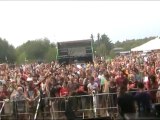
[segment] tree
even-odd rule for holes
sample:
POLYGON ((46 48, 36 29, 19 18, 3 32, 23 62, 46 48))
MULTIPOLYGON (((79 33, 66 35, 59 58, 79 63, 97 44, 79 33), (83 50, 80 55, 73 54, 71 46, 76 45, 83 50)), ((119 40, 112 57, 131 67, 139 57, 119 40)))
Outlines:
POLYGON ((106 52, 105 57, 107 54, 108 56, 110 52, 113 47, 113 43, 110 41, 109 37, 105 34, 104 33, 101 37, 100 42, 104 44, 106 48, 106 52))
POLYGON ((97 35, 98 45, 100 45, 100 34, 98 33, 97 35))
POLYGON ((96 52, 100 57, 105 57, 106 55, 106 48, 105 44, 101 43, 99 47, 97 47, 96 52))
POLYGON ((52 62, 50 61, 56 60, 57 51, 56 47, 54 43, 52 43, 49 48, 48 52, 46 53, 46 57, 45 57, 47 62, 52 62))
POLYGON ((27 56, 25 52, 22 52, 17 58, 17 64, 24 63, 26 62, 27 56))
POLYGON ((94 41, 93 34, 91 34, 91 38, 93 42, 94 41))
POLYGON ((8 44, 8 43, 5 39, 1 39, 0 37, 0 63, 6 62, 10 63, 14 63, 16 59, 15 49, 12 45, 8 44))
POLYGON ((97 41, 95 41, 96 51, 96 55, 101 57, 105 57, 109 55, 111 50, 113 46, 113 45, 109 38, 106 34, 104 34, 100 36, 99 32, 97 35, 97 41))
POLYGON ((50 41, 46 38, 42 39, 40 39, 29 41, 31 40, 29 40, 25 43, 18 47, 17 47, 16 51, 17 55, 17 61, 19 62, 23 62, 24 57, 27 57, 27 59, 29 62, 38 61, 51 61, 51 59, 55 59, 56 57, 55 58, 56 54, 56 45, 54 43, 50 43, 50 41))

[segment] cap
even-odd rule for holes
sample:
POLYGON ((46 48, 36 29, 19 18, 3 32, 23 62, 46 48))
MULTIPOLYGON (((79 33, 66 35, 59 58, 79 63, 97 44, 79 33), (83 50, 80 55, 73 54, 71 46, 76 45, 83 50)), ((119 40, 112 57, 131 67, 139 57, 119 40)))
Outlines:
POLYGON ((28 78, 27 79, 28 82, 33 81, 33 78, 30 77, 28 78))
POLYGON ((82 69, 82 66, 81 65, 77 65, 78 70, 79 69, 82 69))

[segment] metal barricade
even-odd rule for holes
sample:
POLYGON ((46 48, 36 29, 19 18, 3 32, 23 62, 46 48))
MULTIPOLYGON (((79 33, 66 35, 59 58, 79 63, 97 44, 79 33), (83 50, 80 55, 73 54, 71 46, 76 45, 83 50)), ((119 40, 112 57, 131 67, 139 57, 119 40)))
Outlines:
POLYGON ((117 93, 102 93, 100 94, 95 95, 97 96, 97 102, 98 100, 97 107, 97 115, 100 117, 112 117, 114 120, 117 115, 118 108, 117 103, 117 93))
POLYGON ((36 110, 37 105, 38 101, 37 103, 38 100, 33 101, 34 103, 34 104, 30 109, 30 106, 27 100, 12 101, 8 100, 4 100, 2 106, 0 110, 0 116, 1 120, 33 120, 34 118, 34 117, 36 110))
MULTIPOLYGON (((41 100, 41 101, 45 100, 43 101, 50 101, 47 104, 49 104, 50 108, 49 106, 49 111, 48 109, 46 110, 44 105, 44 108, 45 109, 42 113, 42 111, 39 111, 39 113, 37 117, 37 120, 40 118, 44 119, 45 120, 45 119, 58 120, 63 120, 67 118, 65 117, 69 115, 72 110, 75 115, 75 116, 80 117, 85 117, 85 113, 87 115, 88 113, 88 117, 91 117, 91 113, 93 116, 93 108, 90 106, 93 106, 93 101, 92 101, 93 99, 91 95, 87 95, 85 96, 78 96, 62 97, 46 98, 41 100)), ((47 107, 48 105, 46 105, 47 107)))
POLYGON ((3 108, 4 108, 5 102, 4 101, 0 101, 0 107, 1 105, 0 112, 0 120, 1 120, 1 116, 3 108))
MULTIPOLYGON (((12 120, 44 120, 48 119, 53 120, 64 120, 69 116, 73 115, 73 117, 78 117, 83 119, 88 118, 110 117, 113 119, 117 119, 118 112, 118 108, 117 101, 118 93, 101 93, 101 94, 81 95, 72 96, 64 97, 55 97, 41 98, 34 100, 34 104, 31 108, 27 100, 19 101, 11 101, 7 100, 3 101, 0 102, 1 107, 0 112, 0 119, 3 120, 7 120, 5 119, 12 120)), ((155 105, 160 104, 159 98, 157 95, 156 103, 153 104, 155 105)), ((152 93, 153 90, 149 91, 146 92, 152 93)), ((158 91, 159 93, 160 91, 156 90, 155 90, 158 95, 158 91)), ((135 90, 134 93, 136 92, 135 90)), ((132 91, 131 94, 133 93, 132 91)))
MULTIPOLYGON (((68 103, 68 101, 72 101, 73 102, 71 106, 70 104, 70 107, 74 113, 76 117, 80 117, 84 119, 87 118, 93 118, 106 117, 110 117, 115 120, 116 118, 117 120, 118 112, 118 107, 117 102, 118 94, 120 93, 115 92, 117 93, 106 93, 87 95, 81 95, 65 97, 60 97, 48 98, 44 98, 47 99, 50 101, 50 110, 48 114, 50 114, 50 119, 53 120, 62 120, 66 119, 67 114, 67 110, 68 108, 66 107, 68 103)), ((152 93, 151 91, 159 91, 157 90, 152 90, 147 92, 152 93)), ((132 91, 131 94, 135 94, 136 91, 132 91)), ((71 112, 70 110, 68 113, 71 112)), ((158 97, 157 100, 158 102, 158 97)))
POLYGON ((36 110, 34 116, 34 120, 37 120, 37 117, 39 109, 41 98, 39 98, 38 101, 36 108, 36 110))
POLYGON ((10 99, 6 99, 2 102, 4 102, 3 107, 1 109, 1 119, 3 120, 4 119, 8 119, 13 113, 13 104, 8 100, 10 99))
MULTIPOLYGON (((83 95, 71 96, 67 97, 63 97, 45 98, 45 99, 49 100, 50 109, 48 112, 46 111, 39 115, 43 115, 45 119, 58 120, 63 120, 67 118, 67 117, 71 117, 73 114, 73 117, 76 117, 84 119, 87 118, 92 118, 105 117, 109 117, 109 113, 113 112, 117 112, 117 105, 115 100, 115 103, 111 100, 114 99, 113 95, 117 97, 117 95, 116 93, 112 94, 106 93, 105 94, 101 94, 83 95), (50 114, 46 116, 42 114, 50 114), (106 105, 102 104, 104 101, 106 105), (106 102, 110 102, 109 104, 106 102)), ((38 118, 40 117, 38 116, 37 116, 38 118)), ((116 98, 115 99, 116 101, 116 98)))

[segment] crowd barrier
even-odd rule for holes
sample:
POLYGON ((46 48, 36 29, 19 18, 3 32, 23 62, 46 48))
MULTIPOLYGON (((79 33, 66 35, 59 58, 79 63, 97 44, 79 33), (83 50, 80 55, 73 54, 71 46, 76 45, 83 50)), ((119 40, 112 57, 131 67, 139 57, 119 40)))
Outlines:
POLYGON ((0 113, 0 120, 33 120, 37 106, 38 102, 38 99, 35 100, 31 102, 29 102, 26 100, 12 101, 8 99, 4 99, 6 100, 0 102, 1 106, 0 113))
MULTIPOLYGON (((114 120, 117 119, 118 114, 118 110, 117 99, 118 93, 108 93, 94 94, 94 93, 90 95, 83 95, 64 97, 49 97, 41 98, 39 97, 31 106, 26 100, 18 101, 12 101, 8 100, 0 101, 0 120, 63 120, 67 119, 68 115, 70 118, 71 116, 84 119, 104 117, 109 117, 114 120)), ((160 102, 160 97, 157 97, 156 100, 155 104, 159 104, 160 102)), ((153 92, 154 90, 150 91, 148 92, 153 92)), ((157 89, 156 92, 158 94, 157 89)))
MULTIPOLYGON (((48 103, 50 107, 50 111, 43 113, 41 113, 41 115, 45 114, 50 114, 50 119, 55 120, 62 120, 66 119, 67 116, 70 116, 74 114, 76 117, 84 119, 91 118, 107 117, 112 116, 115 114, 117 114, 117 108, 118 110, 117 103, 117 93, 106 93, 104 94, 100 94, 84 95, 72 96, 66 97, 62 97, 46 98, 41 100, 45 102, 48 101, 48 103)), ((44 109, 43 111, 45 111, 44 109)), ((45 116, 47 115, 43 115, 45 116)))

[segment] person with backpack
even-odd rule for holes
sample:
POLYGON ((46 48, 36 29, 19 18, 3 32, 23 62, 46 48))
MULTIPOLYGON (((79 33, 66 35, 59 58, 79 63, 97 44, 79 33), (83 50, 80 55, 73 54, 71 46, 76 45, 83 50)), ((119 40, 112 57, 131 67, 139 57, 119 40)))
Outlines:
POLYGON ((37 101, 40 95, 40 92, 39 91, 34 84, 33 79, 34 78, 31 77, 27 78, 28 86, 28 87, 26 91, 25 90, 25 95, 27 100, 28 106, 28 111, 30 114, 31 119, 33 116, 32 116, 36 109, 37 104, 36 100, 37 101))

